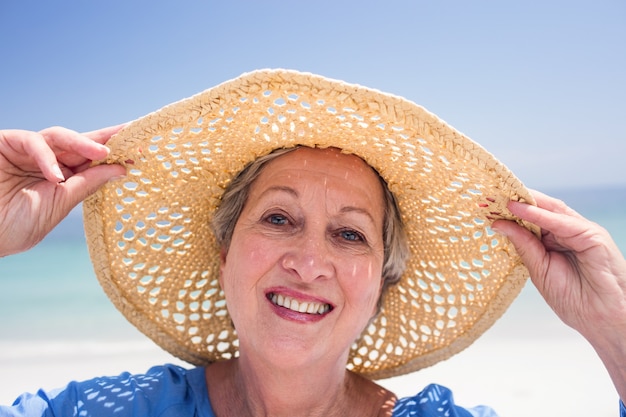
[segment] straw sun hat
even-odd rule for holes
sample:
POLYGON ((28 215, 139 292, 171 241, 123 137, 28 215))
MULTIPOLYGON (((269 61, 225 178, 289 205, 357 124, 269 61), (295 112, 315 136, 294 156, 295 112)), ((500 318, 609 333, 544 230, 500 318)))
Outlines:
POLYGON ((209 223, 228 182, 251 161, 278 148, 297 146, 337 147, 361 157, 381 174, 396 197, 408 234, 411 256, 401 281, 389 289, 380 313, 352 346, 347 368, 374 380, 403 374, 434 364, 466 348, 501 316, 526 282, 527 272, 509 241, 489 228, 492 219, 515 219, 505 206, 510 199, 533 203, 532 197, 516 177, 487 151, 420 106, 396 96, 307 73, 281 70, 266 70, 249 73, 164 108, 132 122, 109 141, 111 152, 106 162, 126 165, 128 177, 106 185, 84 202, 85 229, 91 257, 97 277, 109 298, 130 322, 168 352, 198 366, 238 355, 238 342, 218 280, 219 252, 209 223))

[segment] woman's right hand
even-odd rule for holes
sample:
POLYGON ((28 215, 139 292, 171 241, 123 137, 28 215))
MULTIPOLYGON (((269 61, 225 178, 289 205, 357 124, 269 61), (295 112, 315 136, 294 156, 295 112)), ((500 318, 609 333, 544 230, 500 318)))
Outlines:
POLYGON ((40 241, 80 202, 112 178, 126 175, 124 167, 117 165, 103 165, 91 167, 91 162, 105 158, 108 154, 108 148, 104 145, 112 135, 121 129, 121 125, 81 134, 71 130, 59 127, 53 127, 37 132, 21 130, 0 130, 0 257, 24 251, 32 247, 40 241))
POLYGON ((589 341, 606 367, 623 402, 626 402, 626 260, 607 231, 595 223, 585 218, 561 201, 535 191, 536 206, 515 202, 509 203, 509 208, 513 214, 540 227, 543 235, 539 238, 514 222, 498 220, 492 227, 509 238, 529 271, 532 281, 546 301, 563 322, 576 330, 589 341))

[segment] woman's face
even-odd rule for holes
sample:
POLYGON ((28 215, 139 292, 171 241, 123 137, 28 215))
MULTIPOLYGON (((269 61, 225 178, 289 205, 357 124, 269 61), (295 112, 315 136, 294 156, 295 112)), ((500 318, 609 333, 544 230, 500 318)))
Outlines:
POLYGON ((251 186, 249 196, 235 227, 230 247, 222 252, 221 285, 225 292, 229 312, 239 335, 241 356, 259 356, 264 362, 297 367, 331 361, 344 368, 350 346, 359 335, 375 312, 381 285, 381 273, 383 262, 383 203, 382 186, 373 170, 357 157, 343 154, 335 149, 300 148, 270 162, 251 186))

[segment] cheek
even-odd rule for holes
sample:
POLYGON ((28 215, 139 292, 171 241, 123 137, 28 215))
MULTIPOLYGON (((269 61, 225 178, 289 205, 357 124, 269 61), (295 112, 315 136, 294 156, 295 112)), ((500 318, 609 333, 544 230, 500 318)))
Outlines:
POLYGON ((375 309, 381 289, 382 277, 381 278, 382 266, 379 262, 371 261, 366 263, 355 263, 352 267, 345 270, 344 291, 349 294, 348 298, 353 300, 353 303, 361 308, 365 307, 369 308, 370 306, 375 309))
POLYGON ((257 283, 266 272, 272 263, 272 254, 267 245, 261 244, 252 239, 239 239, 237 240, 233 239, 229 251, 222 258, 221 267, 220 282, 226 296, 227 302, 233 304, 239 297, 246 297, 250 294, 255 295, 253 291, 257 283))
POLYGON ((266 264, 269 257, 269 252, 265 249, 268 245, 264 245, 252 239, 233 239, 230 246, 229 250, 222 258, 221 266, 222 280, 242 279, 254 272, 255 267, 260 267, 266 264))

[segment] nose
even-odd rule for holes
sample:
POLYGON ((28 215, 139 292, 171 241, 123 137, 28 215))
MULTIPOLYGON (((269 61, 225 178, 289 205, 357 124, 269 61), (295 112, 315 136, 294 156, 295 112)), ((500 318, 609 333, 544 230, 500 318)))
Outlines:
POLYGON ((332 277, 335 271, 333 262, 332 249, 326 239, 325 234, 320 233, 316 234, 308 233, 301 236, 292 243, 282 258, 282 267, 296 274, 301 281, 310 282, 320 279, 332 277))

